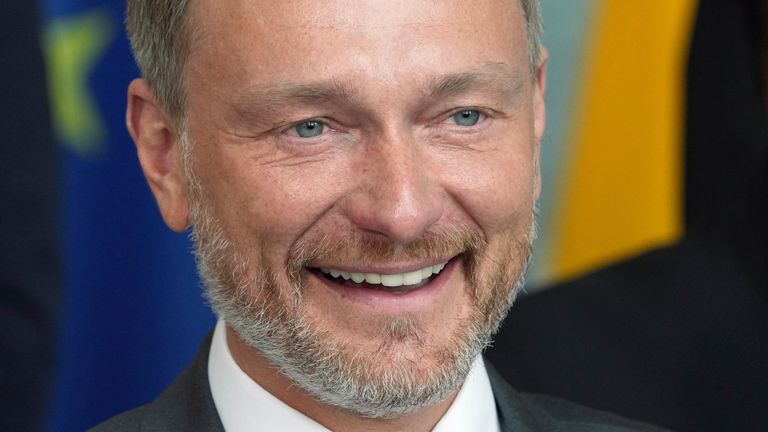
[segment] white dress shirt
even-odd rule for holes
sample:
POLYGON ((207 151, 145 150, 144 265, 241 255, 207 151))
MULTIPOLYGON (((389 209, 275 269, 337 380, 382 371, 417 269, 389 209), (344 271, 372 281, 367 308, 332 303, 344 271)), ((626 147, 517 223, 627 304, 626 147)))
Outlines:
MULTIPOLYGON (((215 329, 209 354, 208 373, 212 396, 224 428, 228 432, 276 431, 285 432, 299 431, 304 432, 327 432, 328 429, 273 396, 243 372, 234 360, 228 347, 224 321, 219 321, 215 329)), ((500 430, 491 385, 481 357, 477 358, 463 385, 452 404, 432 432, 499 432, 500 430)))

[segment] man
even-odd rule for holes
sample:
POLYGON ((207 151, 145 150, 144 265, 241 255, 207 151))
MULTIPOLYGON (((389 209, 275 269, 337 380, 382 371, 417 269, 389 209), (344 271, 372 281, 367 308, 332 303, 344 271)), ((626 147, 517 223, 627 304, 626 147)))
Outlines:
POLYGON ((558 401, 517 395, 483 362, 480 354, 499 325, 520 286, 533 239, 533 208, 539 192, 538 154, 544 126, 545 52, 539 48, 537 5, 532 1, 375 1, 275 2, 239 0, 128 1, 128 31, 144 78, 130 84, 127 120, 143 169, 167 226, 179 232, 192 227, 198 265, 210 303, 221 320, 191 368, 154 403, 104 424, 97 430, 472 430, 629 430, 644 426, 558 401))

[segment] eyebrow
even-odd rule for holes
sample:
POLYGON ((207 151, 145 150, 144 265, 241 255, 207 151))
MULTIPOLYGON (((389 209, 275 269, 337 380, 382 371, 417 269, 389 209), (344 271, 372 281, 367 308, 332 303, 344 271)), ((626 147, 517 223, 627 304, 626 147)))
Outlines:
MULTIPOLYGON (((280 114, 285 107, 296 105, 329 105, 358 100, 360 93, 351 80, 331 79, 304 83, 284 82, 275 84, 267 88, 256 86, 247 88, 239 92, 232 101, 227 103, 235 118, 256 124, 280 114)), ((503 63, 488 63, 469 71, 451 73, 427 78, 423 94, 427 100, 439 100, 478 90, 492 92, 510 100, 520 93, 524 83, 523 74, 503 63)))
POLYGON ((239 92, 232 102, 227 103, 234 114, 239 117, 254 121, 268 115, 278 113, 283 107, 298 104, 314 104, 319 105, 356 99, 358 93, 351 83, 334 79, 304 83, 298 83, 286 82, 273 85, 268 88, 251 87, 239 92))
POLYGON ((505 96, 512 96, 520 92, 523 87, 524 81, 523 74, 509 67, 504 63, 486 63, 482 67, 466 72, 451 73, 432 79, 428 82, 426 94, 429 99, 438 99, 447 98, 478 89, 485 89, 500 93, 505 96))

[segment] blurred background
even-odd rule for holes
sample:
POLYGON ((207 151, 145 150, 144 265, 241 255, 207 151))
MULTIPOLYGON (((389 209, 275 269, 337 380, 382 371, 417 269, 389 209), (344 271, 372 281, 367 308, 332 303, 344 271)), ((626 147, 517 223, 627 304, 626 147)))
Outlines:
MULTIPOLYGON (((768 424, 768 305, 766 211, 768 167, 766 0, 542 0, 546 45, 550 55, 547 98, 548 122, 542 150, 543 194, 538 205, 540 233, 525 295, 513 309, 488 357, 521 390, 550 393, 678 430, 763 430, 768 424)), ((9 140, 0 147, 2 230, 0 294, 0 431, 81 431, 117 413, 153 399, 186 365, 215 320, 203 301, 188 239, 165 228, 144 180, 123 121, 128 81, 138 76, 122 26, 123 0, 4 0, 0 6, 0 43, 3 59, 0 129, 9 140)))

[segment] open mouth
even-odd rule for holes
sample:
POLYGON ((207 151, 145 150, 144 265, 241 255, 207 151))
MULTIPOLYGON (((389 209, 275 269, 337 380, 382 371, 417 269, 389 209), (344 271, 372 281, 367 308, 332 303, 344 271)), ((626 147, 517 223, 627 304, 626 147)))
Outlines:
POLYGON ((404 273, 392 273, 388 274, 367 272, 349 272, 331 268, 316 268, 310 269, 317 277, 347 288, 368 289, 378 290, 393 293, 407 293, 428 285, 440 275, 451 260, 404 273))

